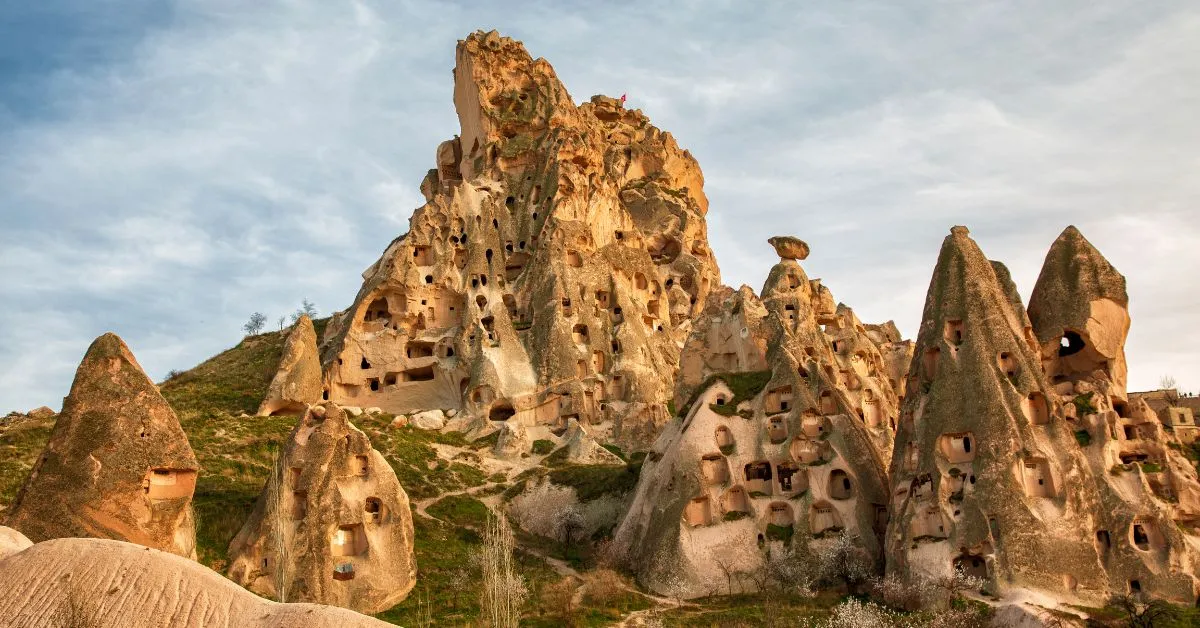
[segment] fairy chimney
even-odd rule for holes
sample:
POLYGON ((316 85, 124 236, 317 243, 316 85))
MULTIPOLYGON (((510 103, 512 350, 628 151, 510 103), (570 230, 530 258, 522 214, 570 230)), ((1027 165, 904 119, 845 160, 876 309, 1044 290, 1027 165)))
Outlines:
POLYGON ((835 306, 828 289, 809 279, 795 260, 785 258, 772 269, 760 296, 747 287, 714 293, 683 349, 675 405, 680 414, 666 428, 644 463, 632 505, 616 533, 616 542, 639 564, 638 579, 655 592, 682 597, 698 597, 726 587, 726 571, 751 572, 761 567, 769 552, 801 545, 818 552, 844 534, 867 556, 882 564, 882 528, 887 522, 886 461, 899 399, 887 376, 879 349, 849 308, 835 306))
POLYGON ((988 261, 964 227, 955 227, 944 241, 929 288, 896 438, 892 464, 891 518, 887 535, 888 570, 897 574, 944 577, 959 569, 985 580, 993 592, 1030 587, 1062 596, 1099 596, 1108 586, 1096 553, 1091 521, 1099 506, 1098 495, 1088 480, 1091 472, 1062 407, 1040 368, 1039 349, 1018 295, 1003 265, 988 261))
POLYGON ((409 231, 389 245, 380 259, 364 272, 364 282, 352 306, 333 318, 322 353, 327 400, 403 414, 430 409, 456 409, 485 429, 507 420, 561 431, 575 418, 602 441, 645 447, 668 418, 665 407, 678 364, 679 348, 710 291, 721 283, 716 263, 707 243, 703 177, 693 156, 638 111, 623 108, 617 100, 599 96, 577 106, 545 60, 531 58, 522 43, 493 33, 474 33, 459 43, 456 55, 454 101, 461 127, 460 135, 442 144, 421 186, 426 202, 411 217, 409 231))
POLYGON ((268 416, 276 414, 299 414, 304 412, 310 404, 319 403, 322 395, 321 367, 318 352, 316 334, 311 319, 306 315, 301 315, 294 325, 287 338, 277 371, 257 412, 257 416, 268 416))
POLYGON ((15 501, 7 524, 35 542, 62 537, 94 537, 126 541, 189 557, 195 558, 195 527, 191 505, 198 469, 197 461, 176 416, 122 340, 108 332, 93 341, 79 367, 48 442, 15 501))
POLYGON ((409 500, 390 465, 362 432, 349 422, 346 412, 331 402, 312 406, 304 415, 285 442, 250 517, 230 544, 230 578, 257 593, 284 601, 311 602, 345 607, 367 614, 379 613, 404 600, 415 583, 416 568, 413 550, 414 532, 409 500))
POLYGON ((1118 594, 1137 592, 1191 604, 1200 588, 1200 488, 1195 467, 1183 453, 1193 436, 1194 420, 1165 407, 1161 416, 1142 398, 1127 396, 1124 342, 1130 326, 1125 279, 1075 227, 1068 227, 1051 246, 1030 300, 1029 313, 1052 389, 1046 393, 1051 404, 1068 409, 1067 417, 1091 469, 1092 484, 1101 502, 1093 512, 1092 531, 1100 560, 1108 577, 1108 591, 1118 594))

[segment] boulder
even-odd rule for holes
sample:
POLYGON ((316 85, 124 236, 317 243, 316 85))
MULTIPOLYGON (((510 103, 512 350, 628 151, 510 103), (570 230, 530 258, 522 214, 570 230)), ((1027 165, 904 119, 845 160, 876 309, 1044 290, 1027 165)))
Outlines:
POLYGON ((429 430, 441 430, 445 425, 445 418, 443 412, 438 409, 415 413, 408 419, 411 425, 420 429, 429 430))
POLYGON ((18 531, 9 527, 0 526, 0 561, 8 556, 21 551, 29 547, 33 544, 30 540, 18 531))
POLYGON ((51 418, 55 416, 56 412, 50 408, 45 406, 42 406, 31 410, 26 414, 31 418, 39 420, 51 418))
POLYGON ((123 540, 189 557, 195 557, 195 526, 191 505, 199 465, 175 414, 121 339, 110 332, 96 339, 87 350, 46 446, 14 502, 8 524, 36 542, 59 537, 93 537, 123 540))
POLYGON ((772 245, 780 258, 787 260, 804 260, 808 257, 810 250, 808 244, 802 240, 789 236, 776 236, 768 239, 768 243, 772 245))

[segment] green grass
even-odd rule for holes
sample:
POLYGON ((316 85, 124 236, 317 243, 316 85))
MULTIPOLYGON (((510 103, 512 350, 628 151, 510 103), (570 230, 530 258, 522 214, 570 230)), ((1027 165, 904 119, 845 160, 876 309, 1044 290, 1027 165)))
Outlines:
POLYGON ((1143 462, 1141 465, 1142 471, 1145 473, 1158 473, 1162 472, 1162 468, 1159 464, 1152 462, 1143 462))
MULTIPOLYGON (((694 601, 695 605, 664 610, 661 615, 664 625, 670 627, 703 627, 746 628, 766 625, 767 616, 762 597, 755 595, 734 595, 703 598, 694 601)), ((777 621, 784 621, 784 625, 798 625, 801 619, 822 619, 829 616, 829 610, 841 601, 841 596, 835 593, 823 592, 813 597, 781 596, 777 602, 777 621)))
POLYGON ((544 455, 553 451, 555 447, 554 442, 546 439, 538 439, 533 442, 532 447, 532 453, 538 455, 544 455))
POLYGON ((730 389, 734 397, 723 406, 711 406, 715 408, 729 408, 717 411, 726 416, 731 416, 736 410, 736 406, 740 401, 752 398, 760 392, 772 378, 772 371, 762 371, 735 373, 731 372, 714 374, 705 379, 692 393, 686 404, 679 409, 680 413, 686 413, 694 404, 701 394, 717 381, 723 381, 730 389))
MULTIPOLYGON (((176 412, 182 416, 189 413, 222 411, 237 415, 242 412, 253 414, 261 402, 277 370, 289 328, 281 332, 269 332, 244 338, 234 347, 161 384, 160 390, 176 412)), ((329 318, 312 321, 319 339, 329 318)))
POLYGON ((0 429, 0 521, 4 520, 8 510, 29 474, 35 461, 44 449, 48 441, 56 419, 52 418, 39 420, 27 419, 0 429))
POLYGON ((469 527, 473 527, 481 530, 485 526, 489 512, 488 507, 476 498, 464 495, 452 495, 437 501, 426 509, 429 514, 443 521, 469 527))
POLYGON ((741 511, 728 511, 723 515, 723 520, 728 522, 731 521, 735 521, 749 517, 749 513, 741 511))
POLYGON ((614 466, 610 465, 569 465, 552 469, 549 473, 552 482, 559 485, 574 487, 580 502, 588 502, 609 495, 619 496, 632 490, 636 486, 641 465, 614 466))
POLYGON ((1084 394, 1078 395, 1071 401, 1075 406, 1077 411, 1077 415, 1081 418, 1090 414, 1094 414, 1098 411, 1091 400, 1093 393, 1089 392, 1084 394))

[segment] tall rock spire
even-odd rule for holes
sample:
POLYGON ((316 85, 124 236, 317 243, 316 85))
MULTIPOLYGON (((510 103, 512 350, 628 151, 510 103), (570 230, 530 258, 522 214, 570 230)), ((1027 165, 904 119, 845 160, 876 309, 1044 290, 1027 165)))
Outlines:
POLYGON ((1143 399, 1127 398, 1124 342, 1130 326, 1125 279, 1073 225, 1064 230, 1050 248, 1031 298, 1029 312, 1042 353, 1042 362, 1053 389, 1046 394, 1053 404, 1063 408, 1090 467, 1091 487, 1099 499, 1091 526, 1100 560, 1108 577, 1108 589, 1115 593, 1140 592, 1180 602, 1193 603, 1200 586, 1200 486, 1195 467, 1182 453, 1190 442, 1188 426, 1177 428, 1170 416, 1158 416, 1143 399))
POLYGON ((1095 548, 1091 522, 1099 504, 1087 464, 1060 404, 1042 373, 1038 346, 1004 265, 989 262, 964 227, 955 227, 944 241, 929 288, 896 441, 892 465, 892 518, 887 532, 888 570, 905 575, 948 576, 956 567, 986 580, 991 591, 1027 586, 1069 596, 1081 591, 1097 597, 1107 590, 1107 582, 1095 548))
MULTIPOLYGON (((835 306, 831 293, 817 280, 810 280, 795 259, 809 247, 795 238, 777 238, 771 243, 787 242, 782 261, 771 269, 760 298, 748 287, 714 293, 684 346, 675 403, 680 415, 668 425, 644 464, 633 502, 614 538, 639 567, 639 580, 657 592, 691 598, 725 589, 729 573, 757 571, 771 551, 814 552, 846 533, 868 562, 882 563, 882 534, 888 520, 885 454, 889 453, 899 401, 880 349, 847 306, 835 306)), ((876 327, 881 344, 904 345, 876 327)))
POLYGON ((363 276, 365 281, 354 303, 331 321, 324 346, 325 398, 343 404, 380 407, 394 413, 453 407, 479 423, 513 420, 562 430, 572 418, 589 425, 599 438, 645 447, 664 421, 681 345, 708 292, 720 284, 719 272, 706 240, 704 180, 693 157, 637 110, 626 110, 618 100, 598 96, 577 107, 544 59, 533 60, 518 41, 481 31, 458 43, 454 96, 461 136, 443 143, 421 187, 427 202, 412 215, 409 232, 395 240, 363 276))
POLYGON ((113 333, 105 333, 91 344, 79 367, 47 445, 15 501, 8 524, 36 542, 60 537, 93 537, 126 541, 188 557, 195 558, 195 525, 190 507, 198 469, 197 461, 173 410, 148 378, 124 342, 113 333))
POLYGON ((1127 369, 1124 352, 1124 344, 1130 325, 1125 279, 1074 226, 1068 226, 1050 247, 1030 300, 1029 315, 1038 341, 1041 345, 1046 373, 1055 384, 1080 379, 1105 378, 1109 395, 1123 401, 1126 397, 1127 369))

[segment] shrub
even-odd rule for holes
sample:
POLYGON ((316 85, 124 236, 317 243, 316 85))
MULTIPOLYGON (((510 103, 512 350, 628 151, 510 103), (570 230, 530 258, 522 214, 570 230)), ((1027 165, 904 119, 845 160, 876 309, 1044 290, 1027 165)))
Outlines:
POLYGON ((552 441, 544 439, 538 439, 533 442, 532 449, 533 454, 542 455, 548 454, 555 449, 555 445, 552 441))
POLYGON ((540 605, 543 610, 562 621, 564 626, 575 626, 575 619, 574 594, 577 584, 576 579, 570 576, 566 576, 557 582, 547 585, 541 590, 540 605))
POLYGON ((608 607, 613 605, 628 594, 629 586, 619 573, 611 569, 603 568, 598 568, 582 575, 584 590, 584 599, 590 604, 603 607, 608 607))
POLYGON ((1076 439, 1079 445, 1085 447, 1091 444, 1092 440, 1089 432, 1085 429, 1081 429, 1074 433, 1076 439))

